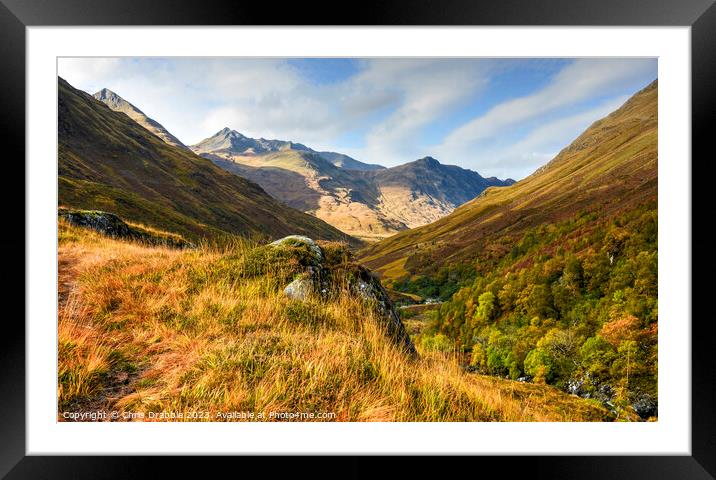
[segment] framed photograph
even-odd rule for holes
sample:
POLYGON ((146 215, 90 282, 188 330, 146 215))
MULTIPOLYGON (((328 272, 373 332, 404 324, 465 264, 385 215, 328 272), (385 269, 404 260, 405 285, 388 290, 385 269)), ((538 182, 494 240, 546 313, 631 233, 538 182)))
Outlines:
MULTIPOLYGON (((692 297, 707 284, 693 278, 693 213, 707 201, 694 194, 694 156, 704 157, 713 105, 716 11, 711 2, 569 2, 423 5, 400 2, 362 6, 348 22, 295 7, 276 13, 255 6, 200 2, 19 2, 3 0, 0 10, 5 85, 1 91, 11 179, 4 191, 8 207, 23 198, 25 209, 8 208, 6 249, 25 252, 23 279, 8 288, 24 289, 24 324, 10 321, 4 339, 3 451, 0 472, 8 478, 150 476, 166 455, 359 455, 343 463, 354 476, 370 472, 365 455, 477 455, 498 468, 511 455, 516 469, 562 477, 712 478, 716 473, 713 367, 709 322, 694 314, 692 297)), ((20 254, 7 255, 20 271, 20 254)))

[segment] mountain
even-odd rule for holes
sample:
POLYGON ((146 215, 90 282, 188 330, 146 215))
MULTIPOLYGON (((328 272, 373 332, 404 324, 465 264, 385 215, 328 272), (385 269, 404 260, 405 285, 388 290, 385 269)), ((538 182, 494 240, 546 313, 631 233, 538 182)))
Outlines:
POLYGON ((248 137, 234 130, 225 127, 214 135, 190 147, 196 154, 209 154, 231 160, 234 156, 250 156, 283 151, 292 150, 318 154, 326 160, 336 166, 348 169, 363 170, 373 170, 386 168, 380 165, 366 164, 341 153, 331 152, 318 152, 302 144, 289 141, 279 140, 256 139, 248 137))
POLYGON ((442 164, 432 157, 426 157, 406 164, 382 170, 363 173, 362 176, 376 185, 381 194, 379 208, 383 214, 403 224, 408 228, 414 228, 439 219, 450 213, 458 206, 472 199, 491 186, 508 186, 514 183, 513 179, 501 180, 493 177, 486 179, 476 172, 456 166, 442 164))
POLYGON ((290 206, 318 217, 348 234, 367 240, 381 239, 401 231, 434 221, 450 213, 459 205, 473 198, 490 186, 503 186, 513 184, 512 180, 485 179, 475 172, 458 167, 444 165, 429 157, 392 168, 371 168, 346 156, 332 154, 327 158, 325 152, 317 152, 300 144, 289 142, 248 138, 235 131, 226 128, 191 148, 197 153, 211 160, 220 167, 256 182, 270 194, 290 206))
POLYGON ((266 238, 295 234, 302 234, 317 238, 357 242, 321 220, 293 209, 275 200, 256 184, 226 171, 188 150, 168 144, 146 130, 127 115, 114 111, 95 98, 70 86, 65 80, 58 78, 58 146, 59 204, 71 208, 103 210, 114 213, 127 220, 183 235, 194 240, 204 237, 216 238, 228 234, 236 234, 266 238))
POLYGON ((387 279, 395 279, 435 274, 443 267, 465 266, 470 272, 477 268, 488 269, 510 252, 529 229, 568 221, 581 212, 592 212, 596 219, 606 219, 657 199, 657 121, 658 85, 655 81, 610 115, 594 123, 551 161, 526 178, 506 188, 489 188, 448 215, 430 224, 404 232, 367 247, 360 252, 361 261, 387 279))
POLYGON ((212 153, 216 155, 226 156, 237 155, 255 155, 269 152, 273 152, 292 149, 304 151, 309 151, 309 149, 303 145, 287 141, 277 140, 255 139, 247 137, 236 131, 226 127, 210 137, 191 147, 194 152, 199 154, 204 153, 212 153))
POLYGON ((111 90, 105 88, 92 95, 98 100, 104 103, 115 111, 123 113, 168 144, 177 147, 188 149, 183 143, 170 133, 159 123, 145 115, 143 112, 111 90))

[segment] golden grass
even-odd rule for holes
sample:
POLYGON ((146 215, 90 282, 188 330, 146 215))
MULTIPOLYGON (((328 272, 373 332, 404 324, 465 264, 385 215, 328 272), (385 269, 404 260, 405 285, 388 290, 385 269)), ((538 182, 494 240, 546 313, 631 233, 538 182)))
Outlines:
POLYGON ((387 337, 372 308, 343 288, 331 301, 315 299, 301 304, 282 295, 282 272, 274 271, 254 276, 246 274, 247 256, 254 247, 242 241, 221 251, 203 247, 196 250, 176 250, 117 241, 61 223, 59 251, 60 273, 58 412, 96 409, 131 413, 134 420, 240 420, 244 418, 225 418, 233 412, 252 412, 255 420, 274 420, 270 412, 326 412, 334 416, 318 421, 563 421, 602 420, 608 417, 604 409, 548 387, 519 384, 465 373, 454 356, 435 352, 422 352, 418 360, 411 360, 387 337), (168 417, 173 412, 205 412, 182 418, 168 417))

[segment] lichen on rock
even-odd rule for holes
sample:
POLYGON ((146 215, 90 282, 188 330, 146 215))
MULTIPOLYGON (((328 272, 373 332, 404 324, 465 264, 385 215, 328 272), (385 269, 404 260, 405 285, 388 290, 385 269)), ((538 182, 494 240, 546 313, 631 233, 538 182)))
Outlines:
POLYGON ((60 209, 58 213, 59 216, 66 219, 70 224, 89 228, 109 236, 123 238, 131 236, 131 230, 129 226, 115 214, 100 211, 92 210, 75 211, 60 209))
POLYGON ((316 264, 320 264, 323 260, 323 256, 321 248, 309 237, 298 235, 289 235, 273 242, 270 245, 277 247, 288 246, 292 247, 301 246, 306 246, 312 252, 316 264))

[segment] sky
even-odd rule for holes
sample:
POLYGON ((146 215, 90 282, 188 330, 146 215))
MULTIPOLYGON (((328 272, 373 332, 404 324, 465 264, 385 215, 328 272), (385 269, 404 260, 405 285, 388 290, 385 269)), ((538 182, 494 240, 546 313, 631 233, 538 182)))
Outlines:
POLYGON ((427 156, 490 176, 520 180, 550 160, 592 123, 616 109, 632 95, 657 78, 657 58, 345 58, 124 58, 59 58, 58 74, 72 85, 91 94, 108 87, 162 125, 185 144, 192 145, 228 126, 249 137, 297 141, 319 151, 337 151, 367 163, 395 166, 427 156))

